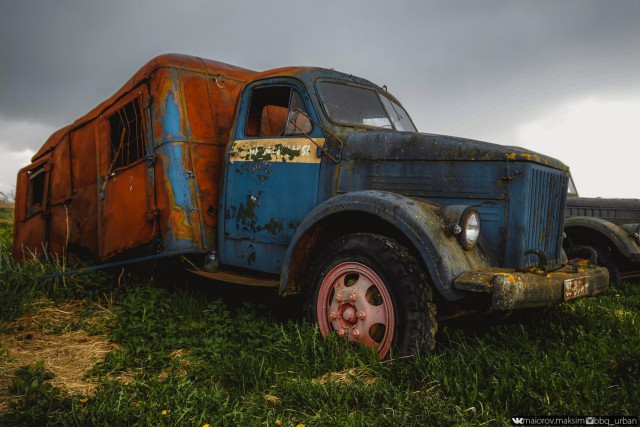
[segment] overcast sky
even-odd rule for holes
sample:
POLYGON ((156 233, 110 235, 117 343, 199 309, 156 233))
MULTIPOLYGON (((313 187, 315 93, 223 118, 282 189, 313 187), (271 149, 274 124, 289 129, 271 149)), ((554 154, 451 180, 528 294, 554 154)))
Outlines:
POLYGON ((640 157, 640 0, 564 0, 314 1, 164 1, 0 0, 0 192, 13 189, 17 171, 54 130, 66 125, 114 93, 141 65, 157 54, 172 52, 192 54, 259 70, 289 65, 317 65, 359 75, 387 87, 406 107, 420 131, 447 134, 524 147, 556 157, 570 166, 581 196, 640 197, 636 165, 640 157))

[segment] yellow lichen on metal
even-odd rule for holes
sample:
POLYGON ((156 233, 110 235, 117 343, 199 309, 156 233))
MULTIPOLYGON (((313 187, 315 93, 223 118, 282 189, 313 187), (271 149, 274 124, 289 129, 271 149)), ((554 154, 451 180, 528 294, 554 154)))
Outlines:
POLYGON ((317 154, 316 147, 324 145, 324 138, 275 138, 273 139, 262 139, 240 140, 235 141, 230 156, 230 161, 255 161, 278 162, 305 163, 320 163, 321 159, 317 154))
POLYGON ((492 277, 494 278, 491 284, 492 285, 497 280, 508 283, 514 286, 523 284, 522 283, 522 278, 513 274, 507 273, 499 273, 492 277))

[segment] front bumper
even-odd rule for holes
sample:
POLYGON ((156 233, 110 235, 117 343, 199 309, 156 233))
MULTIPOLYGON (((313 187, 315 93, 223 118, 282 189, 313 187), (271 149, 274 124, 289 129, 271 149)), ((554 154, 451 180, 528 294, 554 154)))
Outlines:
POLYGON ((567 266, 562 269, 550 273, 540 274, 533 272, 521 272, 511 269, 486 269, 466 272, 454 279, 454 286, 458 289, 468 291, 492 294, 491 309, 496 310, 509 310, 514 309, 551 306, 568 300, 600 294, 608 288, 609 282, 609 272, 603 267, 579 267, 575 274, 571 266, 567 266))

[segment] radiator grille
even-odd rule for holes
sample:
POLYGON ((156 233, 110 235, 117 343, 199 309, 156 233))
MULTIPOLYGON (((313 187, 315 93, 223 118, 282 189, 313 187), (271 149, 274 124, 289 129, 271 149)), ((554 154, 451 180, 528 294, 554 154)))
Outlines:
MULTIPOLYGON (((562 244, 563 222, 564 211, 566 204, 568 180, 566 173, 557 170, 540 167, 535 167, 532 172, 532 178, 530 184, 530 200, 528 213, 524 218, 527 229, 525 233, 525 250, 532 249, 538 249, 543 251, 548 255, 550 267, 559 264, 562 244)), ((526 266, 533 266, 538 264, 538 258, 533 255, 527 255, 524 260, 526 266)))

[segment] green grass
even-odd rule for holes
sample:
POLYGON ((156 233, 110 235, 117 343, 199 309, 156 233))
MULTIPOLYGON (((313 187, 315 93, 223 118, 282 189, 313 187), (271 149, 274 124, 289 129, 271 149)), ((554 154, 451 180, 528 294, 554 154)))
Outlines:
POLYGON ((12 232, 13 220, 13 209, 0 205, 0 242, 4 242, 9 245, 11 241, 12 232))
MULTIPOLYGON (((120 425, 257 425, 312 426, 355 425, 510 425, 510 416, 554 414, 579 415, 640 414, 640 285, 624 283, 601 296, 558 306, 526 320, 507 319, 477 327, 477 320, 443 326, 436 351, 429 356, 380 362, 371 351, 350 345, 337 337, 322 340, 315 327, 299 319, 282 320, 283 304, 259 305, 246 295, 253 288, 237 288, 224 292, 160 288, 125 276, 120 286, 109 282, 114 280, 100 274, 68 279, 65 284, 33 280, 34 273, 54 266, 43 264, 15 265, 9 258, 6 243, 1 253, 0 297, 3 301, 0 322, 5 324, 34 308, 29 304, 45 296, 60 303, 76 298, 92 302, 94 307, 110 307, 113 314, 106 322, 83 322, 74 318, 72 328, 107 337, 120 346, 86 372, 87 378, 99 384, 95 395, 71 395, 50 384, 51 374, 44 365, 22 366, 15 375, 10 391, 13 401, 8 411, 0 414, 0 424, 120 425)), ((0 348, 0 363, 8 358, 0 348)))

